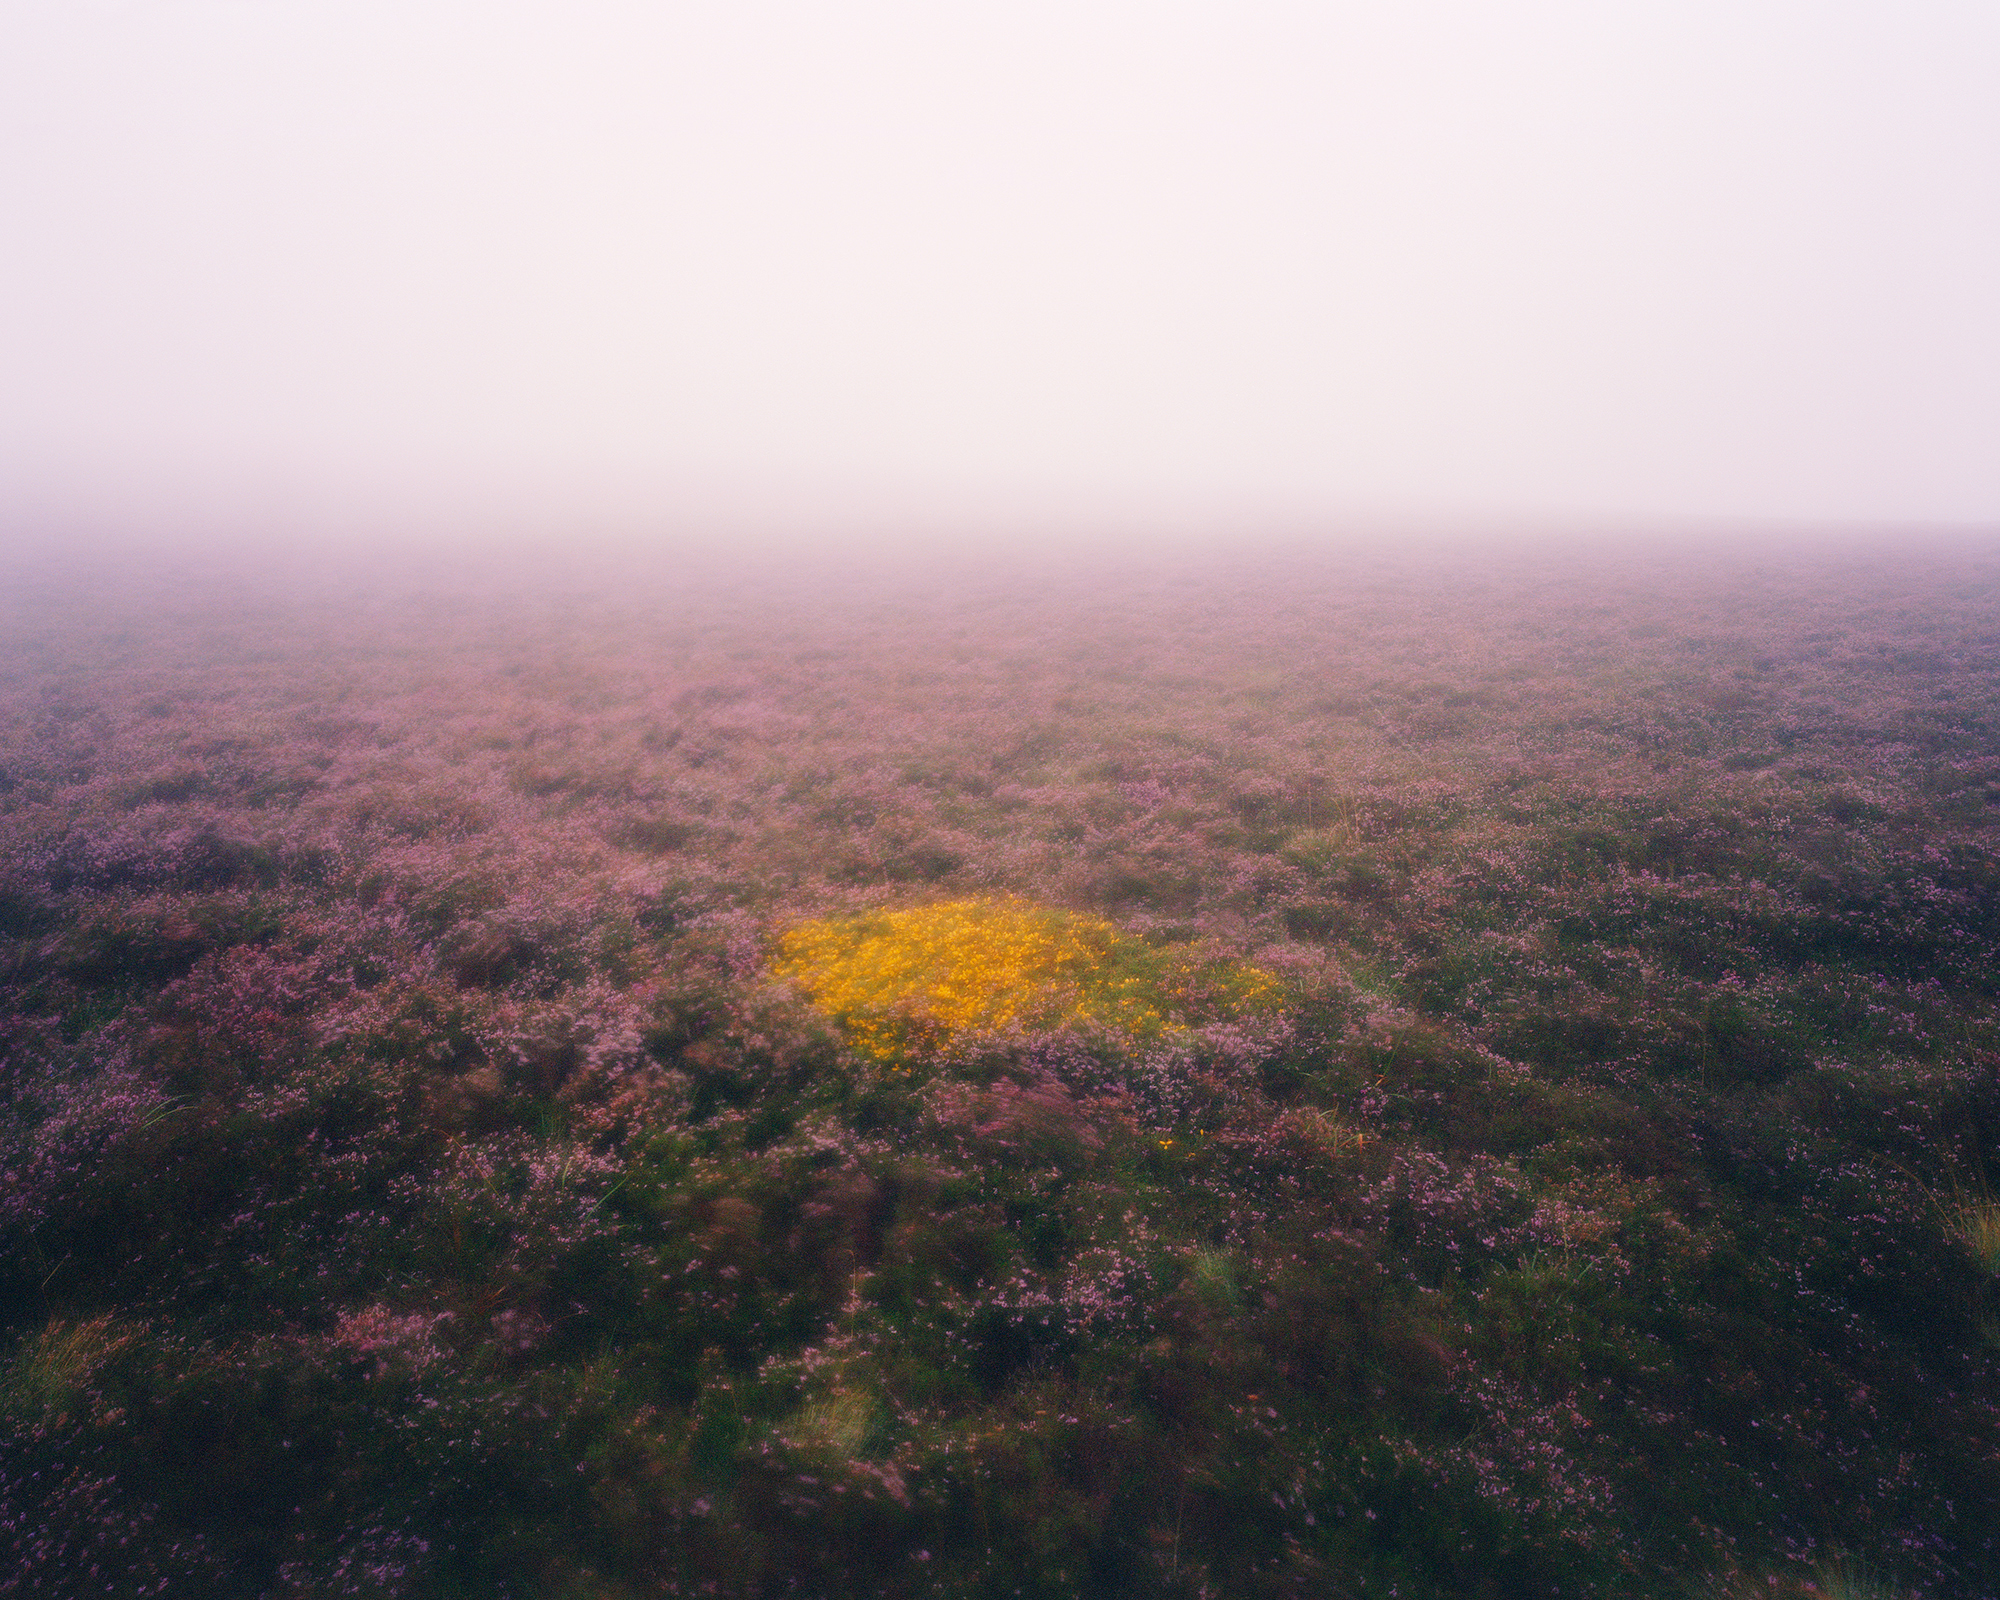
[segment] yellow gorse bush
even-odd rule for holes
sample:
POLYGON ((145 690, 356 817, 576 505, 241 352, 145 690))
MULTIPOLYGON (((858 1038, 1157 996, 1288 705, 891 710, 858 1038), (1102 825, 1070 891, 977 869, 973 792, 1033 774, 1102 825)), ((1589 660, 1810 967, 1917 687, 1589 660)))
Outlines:
POLYGON ((1147 1038, 1206 1015, 1272 1009, 1280 998, 1277 980, 1253 966, 1153 948, 1104 919, 1007 897, 955 900, 912 909, 816 920, 793 927, 779 939, 771 970, 839 1024, 862 1052, 884 1061, 965 1033, 1085 1024, 1147 1038))

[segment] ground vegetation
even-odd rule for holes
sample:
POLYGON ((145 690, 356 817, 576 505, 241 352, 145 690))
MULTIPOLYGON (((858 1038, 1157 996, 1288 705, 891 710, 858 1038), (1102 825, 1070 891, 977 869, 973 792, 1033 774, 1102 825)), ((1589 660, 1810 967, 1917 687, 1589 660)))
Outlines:
POLYGON ((2000 560, 1988 550, 1673 553, 1669 556, 1326 554, 1025 574, 659 576, 614 586, 219 586, 213 577, 22 581, 0 628, 0 1595, 431 1596, 1667 1596, 2000 1594, 2000 560))

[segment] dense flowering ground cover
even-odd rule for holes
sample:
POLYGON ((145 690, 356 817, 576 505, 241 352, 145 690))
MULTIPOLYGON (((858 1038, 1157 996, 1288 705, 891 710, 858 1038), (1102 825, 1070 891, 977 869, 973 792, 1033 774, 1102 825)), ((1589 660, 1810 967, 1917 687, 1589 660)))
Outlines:
POLYGON ((1237 1016, 1282 1007, 1282 989, 1273 976, 1241 962, 1200 962, 1181 950, 1163 950, 1121 933, 1114 922, 1009 896, 947 901, 864 915, 810 919, 782 932, 769 971, 834 1020, 862 1053, 907 1072, 936 1059, 941 1049, 971 1036, 1085 1029, 1110 1033, 1124 1046, 1188 1026, 1188 1012, 1237 1016))
POLYGON ((2000 560, 1984 551, 1640 559, 1303 556, 1035 575, 635 574, 615 585, 283 585, 212 575, 17 575, 0 641, 0 1594, 661 1596, 2000 1594, 2000 1073, 2000 560))

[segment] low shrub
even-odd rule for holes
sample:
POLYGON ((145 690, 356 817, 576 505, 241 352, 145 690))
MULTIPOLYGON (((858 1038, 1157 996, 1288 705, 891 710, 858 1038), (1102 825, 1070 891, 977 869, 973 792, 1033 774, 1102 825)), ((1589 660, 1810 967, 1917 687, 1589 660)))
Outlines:
POLYGON ((1146 945, 1108 921, 1015 898, 949 901, 912 909, 801 923, 779 937, 771 970, 835 1020, 866 1055, 888 1063, 971 1034, 1086 1026, 1146 1040, 1197 1018, 1277 1006, 1279 985, 1254 967, 1146 945))

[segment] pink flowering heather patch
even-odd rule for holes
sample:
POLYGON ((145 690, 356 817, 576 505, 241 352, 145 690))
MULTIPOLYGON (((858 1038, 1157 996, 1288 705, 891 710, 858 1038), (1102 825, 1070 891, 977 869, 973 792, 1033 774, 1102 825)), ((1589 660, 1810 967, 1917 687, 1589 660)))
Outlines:
POLYGON ((160 572, 95 585, 22 572, 0 613, 0 1596, 1650 1596, 1825 1593, 1831 1572, 1934 1598, 2000 1593, 2000 1293, 1990 1240, 2000 1139, 2000 568, 1977 550, 1579 561, 1305 556, 1115 572, 912 578, 631 573, 616 588, 206 589, 160 572))

